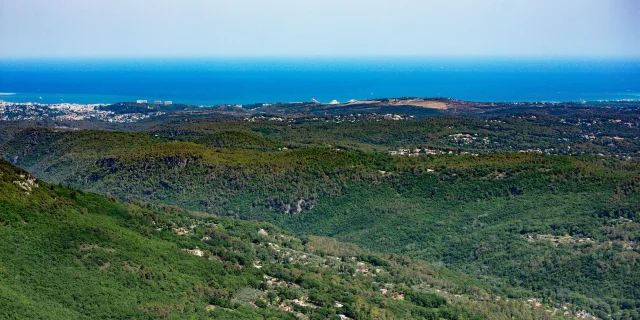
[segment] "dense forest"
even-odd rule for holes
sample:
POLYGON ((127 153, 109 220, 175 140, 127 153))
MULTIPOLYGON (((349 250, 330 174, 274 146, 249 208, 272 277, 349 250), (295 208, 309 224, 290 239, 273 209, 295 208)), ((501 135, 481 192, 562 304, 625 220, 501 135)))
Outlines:
POLYGON ((0 318, 12 319, 110 319, 114 318, 161 319, 187 318, 192 319, 337 319, 341 316, 353 319, 381 319, 404 318, 431 319, 550 319, 552 310, 521 300, 511 300, 489 293, 464 276, 400 255, 377 254, 333 239, 312 236, 299 239, 270 224, 223 218, 173 207, 139 202, 125 202, 39 181, 25 171, 0 160, 0 262, 0 318))
MULTIPOLYGON (((531 112, 483 118, 468 117, 391 120, 369 115, 351 115, 287 119, 278 117, 238 118, 180 117, 149 121, 113 130, 54 130, 36 127, 7 129, 0 155, 64 191, 71 187, 130 202, 126 205, 162 211, 173 219, 189 216, 183 209, 207 212, 210 218, 252 224, 241 219, 268 222, 301 238, 298 248, 324 258, 352 245, 338 244, 335 239, 355 244, 401 266, 405 258, 414 263, 430 262, 428 274, 443 278, 459 294, 472 296, 478 301, 525 301, 572 316, 577 309, 602 319, 634 319, 640 316, 640 163, 635 157, 640 151, 637 113, 604 111, 598 114, 591 111, 552 114, 531 112), (330 243, 331 250, 317 249, 330 243), (181 212, 166 213, 166 207, 181 212)), ((487 316, 486 306, 461 306, 459 318, 487 316)), ((371 268, 391 263, 351 253, 371 268)), ((403 281, 413 289, 427 286, 403 281)))

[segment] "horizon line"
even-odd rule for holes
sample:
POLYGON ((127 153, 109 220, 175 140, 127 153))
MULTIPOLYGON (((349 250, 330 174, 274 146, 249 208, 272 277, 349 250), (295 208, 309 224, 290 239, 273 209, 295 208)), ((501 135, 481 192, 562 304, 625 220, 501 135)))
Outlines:
POLYGON ((595 55, 575 55, 566 54, 552 55, 544 54, 536 55, 532 54, 524 55, 502 54, 479 54, 475 55, 469 54, 427 54, 423 55, 415 54, 391 54, 387 55, 379 54, 366 54, 362 55, 46 55, 38 56, 34 55, 24 56, 0 56, 0 61, 35 60, 123 60, 127 59, 146 60, 178 60, 185 59, 218 60, 243 60, 268 59, 322 60, 331 59, 339 60, 340 59, 495 59, 518 60, 532 59, 545 60, 582 60, 615 59, 625 59, 629 60, 640 59, 640 54, 635 55, 629 54, 595 55))

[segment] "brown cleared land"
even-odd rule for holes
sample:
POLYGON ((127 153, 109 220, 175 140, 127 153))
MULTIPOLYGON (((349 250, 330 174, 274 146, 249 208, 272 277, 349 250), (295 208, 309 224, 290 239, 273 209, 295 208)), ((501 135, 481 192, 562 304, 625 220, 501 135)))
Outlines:
POLYGON ((420 99, 411 99, 407 100, 398 100, 389 104, 396 106, 414 106, 418 107, 443 110, 448 109, 448 105, 446 103, 439 101, 435 101, 420 99))
POLYGON ((397 106, 411 106, 424 108, 444 110, 448 109, 449 107, 445 102, 421 99, 394 99, 389 101, 367 100, 352 102, 345 104, 348 105, 370 105, 397 106))

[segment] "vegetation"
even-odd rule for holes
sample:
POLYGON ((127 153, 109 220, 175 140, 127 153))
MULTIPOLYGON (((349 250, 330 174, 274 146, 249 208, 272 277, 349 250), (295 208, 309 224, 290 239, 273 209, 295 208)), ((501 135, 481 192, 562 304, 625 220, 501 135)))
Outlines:
MULTIPOLYGON (((239 238, 255 245, 257 224, 222 217, 269 222, 303 239, 286 247, 307 257, 294 268, 316 274, 312 260, 340 261, 335 275, 347 280, 331 280, 333 275, 310 276, 297 282, 277 271, 290 265, 281 260, 268 267, 263 260, 249 255, 242 265, 260 260, 260 271, 300 286, 295 288, 235 287, 234 294, 257 310, 269 310, 275 295, 289 301, 301 297, 293 289, 300 289, 318 309, 296 304, 292 308, 313 317, 309 309, 318 310, 336 301, 355 309, 334 310, 324 316, 341 313, 358 318, 353 310, 365 311, 361 317, 402 316, 438 318, 500 317, 510 314, 516 318, 543 316, 504 306, 492 310, 499 301, 523 301, 551 309, 551 314, 573 316, 579 309, 603 319, 634 319, 640 316, 640 163, 635 157, 640 150, 637 133, 638 115, 632 112, 561 111, 481 118, 442 118, 390 121, 371 116, 282 119, 183 118, 143 123, 127 128, 135 132, 93 131, 53 131, 36 127, 14 133, 0 149, 2 156, 47 181, 133 202, 144 201, 152 204, 124 204, 158 211, 176 221, 194 215, 168 205, 215 214, 208 218, 253 226, 252 237, 239 238), (330 298, 312 290, 326 281, 364 288, 377 293, 387 289, 389 300, 362 293, 364 307, 354 307, 362 301, 337 295, 330 298), (396 285, 387 288, 377 273, 375 284, 350 283, 361 280, 361 270, 389 269, 396 285), (388 152, 406 148, 411 156, 392 156, 388 152), (468 297, 469 304, 457 304, 456 294, 468 297), (334 239, 364 247, 359 249, 334 239), (438 309, 437 313, 415 308, 438 309), (414 149, 431 150, 415 154, 414 149)), ((194 243, 178 247, 193 249, 206 233, 194 235, 194 243)), ((264 223, 266 234, 286 233, 264 223)), ((272 239, 281 249, 288 240, 272 239)), ((178 223, 182 227, 193 222, 187 220, 178 223)))
POLYGON ((281 143, 255 135, 240 131, 221 131, 208 135, 195 138, 194 141, 203 145, 214 148, 240 148, 247 149, 270 150, 275 150, 284 146, 281 143))
POLYGON ((160 318, 219 319, 335 319, 341 314, 353 319, 422 318, 429 319, 546 319, 550 317, 544 309, 522 301, 501 299, 478 287, 472 286, 473 282, 439 267, 432 267, 420 261, 412 262, 407 256, 378 254, 322 237, 310 237, 300 240, 269 224, 222 218, 172 207, 136 202, 125 203, 77 190, 45 183, 34 178, 25 171, 0 160, 0 262, 0 317, 11 319, 95 319, 118 318, 154 319, 160 318))

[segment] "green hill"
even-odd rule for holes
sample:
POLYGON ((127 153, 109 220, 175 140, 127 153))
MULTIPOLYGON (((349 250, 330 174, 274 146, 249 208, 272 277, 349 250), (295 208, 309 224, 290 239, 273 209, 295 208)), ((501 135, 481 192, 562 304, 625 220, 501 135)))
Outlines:
POLYGON ((213 148, 239 148, 248 149, 271 150, 276 150, 283 147, 283 145, 275 141, 241 131, 222 131, 194 139, 195 142, 213 148))
POLYGON ((154 134, 89 131, 71 132, 53 132, 36 129, 24 131, 2 147, 3 156, 48 181, 123 199, 137 199, 157 204, 168 204, 230 217, 267 221, 300 235, 323 235, 358 244, 368 249, 419 258, 468 274, 490 292, 513 299, 535 299, 554 306, 573 305, 604 318, 627 319, 637 317, 640 309, 640 225, 639 162, 634 159, 586 156, 581 157, 553 156, 530 153, 511 153, 474 156, 453 154, 413 157, 396 157, 382 154, 302 146, 294 151, 264 148, 263 139, 223 133, 213 140, 199 135, 187 136, 178 140, 154 134), (206 142, 216 140, 241 142, 235 144, 206 142))
POLYGON ((269 224, 222 218, 172 207, 135 202, 125 203, 90 193, 45 183, 32 177, 29 173, 0 160, 0 319, 111 319, 115 318, 156 319, 160 318, 219 319, 337 319, 340 314, 356 319, 420 318, 425 319, 548 319, 548 312, 523 301, 502 299, 474 285, 474 281, 459 274, 399 255, 378 254, 327 238, 309 237, 301 240, 269 224))

